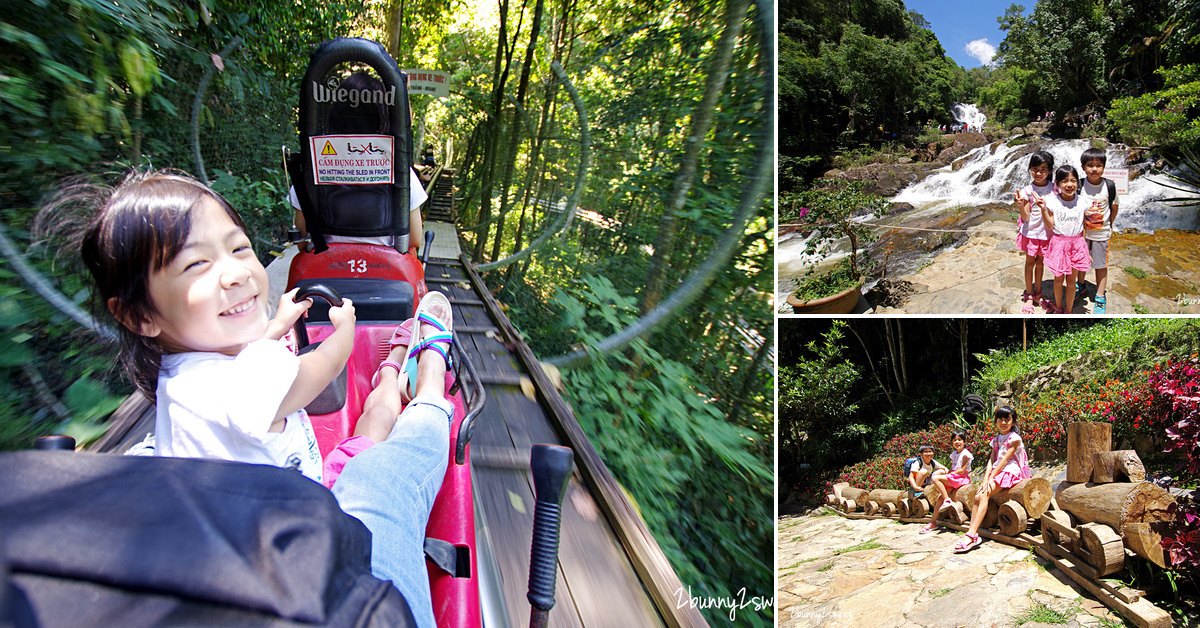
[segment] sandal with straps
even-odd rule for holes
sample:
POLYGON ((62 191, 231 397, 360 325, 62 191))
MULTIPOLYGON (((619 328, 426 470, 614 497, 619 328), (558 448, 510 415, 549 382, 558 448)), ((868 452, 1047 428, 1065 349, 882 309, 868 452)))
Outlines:
POLYGON ((953 551, 956 553, 964 553, 971 550, 980 545, 982 541, 978 535, 967 534, 955 547, 953 551))
POLYGON ((453 343, 452 324, 452 310, 449 300, 441 292, 431 291, 422 298, 414 319, 418 327, 414 334, 415 338, 400 368, 401 373, 407 373, 408 380, 413 382, 417 381, 418 354, 427 349, 437 352, 445 360, 448 372, 452 367, 453 363, 448 351, 449 345, 453 343), (436 305, 441 305, 447 316, 447 320, 441 320, 430 311, 436 305), (426 336, 422 335, 421 324, 428 324, 439 331, 426 336), (442 344, 447 345, 443 349, 442 344))
MULTIPOLYGON (((396 346, 403 346, 407 347, 412 345, 411 334, 413 319, 407 319, 397 327, 388 343, 388 351, 379 365, 371 381, 372 390, 379 385, 380 373, 385 366, 393 368, 399 373, 403 373, 401 364, 387 357, 396 346)), ((397 382, 399 389, 402 403, 407 404, 413 397, 416 382, 410 379, 397 382)))

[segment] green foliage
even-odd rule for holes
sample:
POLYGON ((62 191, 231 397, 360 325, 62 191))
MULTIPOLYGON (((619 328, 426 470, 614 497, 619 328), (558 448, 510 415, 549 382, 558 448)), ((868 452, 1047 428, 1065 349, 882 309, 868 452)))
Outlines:
POLYGON ((1123 270, 1128 274, 1138 279, 1144 279, 1148 277, 1148 273, 1144 270, 1140 268, 1131 266, 1126 266, 1123 270))
MULTIPOLYGON (((882 210, 884 202, 882 198, 863 192, 863 182, 822 179, 817 185, 805 190, 781 195, 780 219, 785 222, 798 222, 808 230, 817 229, 821 231, 821 237, 811 239, 804 252, 815 259, 823 259, 830 251, 838 238, 846 237, 849 242, 848 269, 841 274, 853 278, 863 278, 873 269, 873 262, 861 248, 877 238, 868 226, 853 220, 854 216, 864 211, 871 212, 882 210)), ((812 287, 824 286, 824 293, 818 296, 829 296, 837 293, 829 288, 829 284, 836 283, 836 277, 803 282, 802 287, 807 284, 806 294, 814 294, 812 287)), ((808 268, 806 275, 813 275, 816 269, 815 263, 808 268)))
MULTIPOLYGON (((836 149, 877 142, 894 133, 914 132, 929 121, 951 123, 949 107, 977 89, 977 80, 948 58, 923 17, 890 0, 870 0, 849 4, 833 0, 823 0, 781 6, 779 22, 779 137, 781 154, 786 157, 820 156, 827 160, 836 149)), ((802 180, 809 178, 818 163, 813 163, 798 174, 781 167, 782 190, 790 188, 793 174, 802 180)))
POLYGON ((841 343, 846 323, 835 321, 822 340, 807 344, 807 355, 792 366, 781 367, 778 379, 778 431, 781 452, 816 469, 829 468, 829 463, 843 450, 856 450, 864 447, 867 427, 852 420, 858 408, 851 395, 861 376, 859 369, 843 357, 841 343))
POLYGON ((1029 608, 1015 618, 1018 625, 1023 625, 1029 623, 1054 624, 1065 624, 1069 622, 1074 615, 1073 613, 1065 614, 1061 613, 1050 608, 1039 602, 1034 602, 1029 608))
POLYGON ((863 280, 860 275, 852 271, 849 258, 837 262, 833 270, 819 274, 814 274, 815 267, 810 267, 806 275, 798 279, 796 287, 792 293, 795 298, 801 301, 809 301, 834 295, 854 287, 862 285, 863 280))
POLYGON ((1160 68, 1157 72, 1163 77, 1164 89, 1134 97, 1119 98, 1112 103, 1109 118, 1116 132, 1128 143, 1140 146, 1200 148, 1200 63, 1180 66, 1160 68))
POLYGON ((1161 333, 1175 331, 1194 333, 1195 322, 1185 319, 1113 319, 1085 328, 1058 333, 1047 341, 1030 347, 1029 351, 1015 351, 975 355, 985 365, 972 379, 979 390, 993 390, 999 383, 1014 380, 1045 366, 1066 363, 1086 353, 1100 351, 1119 352, 1139 345, 1143 346, 1161 333))
MULTIPOLYGON (((770 591, 771 524, 771 479, 769 433, 731 423, 690 366, 670 359, 643 341, 636 341, 628 352, 600 357, 569 373, 568 396, 579 421, 613 473, 641 506, 641 513, 684 583, 693 587, 693 595, 721 597, 746 585, 748 591, 770 591)), ((579 331, 580 339, 590 344, 602 337, 604 329, 625 327, 636 315, 636 299, 622 296, 606 277, 586 277, 587 290, 577 293, 582 302, 561 291, 556 294, 568 327, 579 331)), ((770 623, 766 611, 753 616, 752 623, 770 623)))

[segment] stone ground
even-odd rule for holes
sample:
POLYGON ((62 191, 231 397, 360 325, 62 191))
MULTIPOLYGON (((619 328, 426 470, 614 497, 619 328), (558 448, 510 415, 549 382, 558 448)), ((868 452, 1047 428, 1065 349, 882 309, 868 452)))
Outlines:
MULTIPOLYGON (((1021 314, 1024 306, 1019 297, 1023 289, 1023 256, 1015 247, 1012 223, 992 220, 972 227, 966 244, 941 254, 917 273, 900 278, 912 283, 913 293, 898 307, 876 307, 875 314, 911 313, 916 314, 1021 314)), ((1176 230, 1159 230, 1154 234, 1115 234, 1110 244, 1107 313, 1111 315, 1128 315, 1139 313, 1200 314, 1200 233, 1176 230), (1144 279, 1125 271, 1128 266, 1145 271, 1144 279)), ((1093 308, 1094 273, 1088 273, 1088 290, 1082 302, 1077 299, 1073 314, 1089 314, 1093 308)), ((1052 278, 1047 272, 1043 281, 1043 293, 1051 299, 1053 294, 1052 278)), ((1042 308, 1035 308, 1034 315, 1046 315, 1042 308)))
MULTIPOLYGON (((1069 617, 1067 628, 1123 625, 1121 618, 1090 597, 1067 578, 1030 551, 988 540, 967 554, 954 554, 951 550, 963 534, 943 528, 933 533, 919 535, 920 524, 886 519, 847 519, 821 508, 808 515, 781 517, 778 522, 777 627, 863 626, 873 628, 998 628, 1017 626, 1018 618, 1028 609, 1039 603, 1069 617), (861 544, 879 545, 870 549, 845 552, 861 544)), ((1042 624, 1026 623, 1023 628, 1039 628, 1042 624)))

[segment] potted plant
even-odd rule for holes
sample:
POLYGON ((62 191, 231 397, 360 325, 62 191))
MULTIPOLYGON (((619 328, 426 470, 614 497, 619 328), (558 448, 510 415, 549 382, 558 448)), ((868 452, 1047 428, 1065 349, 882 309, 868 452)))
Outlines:
POLYGON ((795 313, 820 313, 841 314, 850 313, 855 308, 865 279, 873 268, 873 263, 865 249, 860 251, 859 247, 874 241, 876 237, 869 227, 852 219, 860 210, 877 211, 883 207, 883 198, 863 192, 863 183, 822 178, 813 187, 781 197, 782 223, 789 223, 805 232, 817 232, 808 241, 805 253, 818 258, 797 281, 796 288, 787 300, 795 313), (848 254, 832 268, 817 271, 837 241, 848 238, 848 254))

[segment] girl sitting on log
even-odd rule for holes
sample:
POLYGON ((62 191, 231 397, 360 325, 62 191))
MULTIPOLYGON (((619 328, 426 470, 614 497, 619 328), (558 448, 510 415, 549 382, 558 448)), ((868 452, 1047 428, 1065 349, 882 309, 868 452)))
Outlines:
POLYGON ((936 527, 936 522, 941 511, 950 508, 952 503, 950 496, 954 490, 970 483, 969 473, 973 455, 966 447, 966 433, 960 430, 954 432, 952 436, 952 445, 956 450, 950 454, 951 469, 947 470, 943 468, 935 471, 932 477, 932 483, 938 487, 940 494, 937 502, 933 507, 933 514, 930 522, 918 532, 922 534, 933 531, 936 527))
POLYGON ((1025 449, 1017 427, 1017 412, 1009 406, 1002 406, 995 411, 995 424, 999 434, 990 441, 992 451, 982 484, 976 493, 975 504, 969 528, 964 539, 953 549, 957 553, 966 552, 980 545, 981 541, 977 533, 987 512, 990 496, 998 490, 1004 488, 1011 488, 1023 480, 1032 477, 1025 449))

